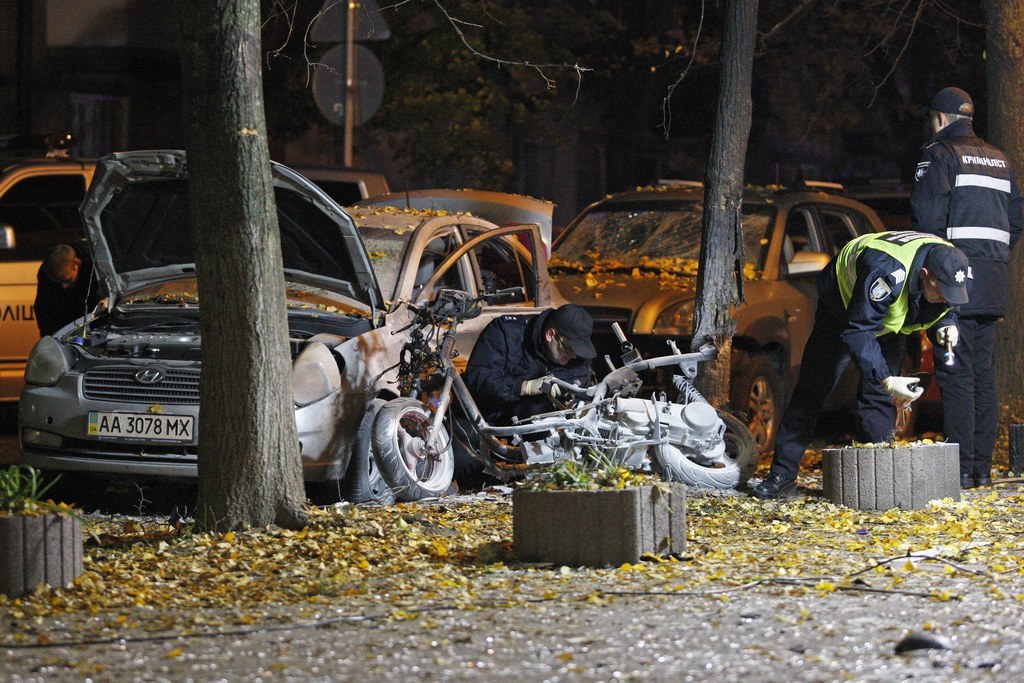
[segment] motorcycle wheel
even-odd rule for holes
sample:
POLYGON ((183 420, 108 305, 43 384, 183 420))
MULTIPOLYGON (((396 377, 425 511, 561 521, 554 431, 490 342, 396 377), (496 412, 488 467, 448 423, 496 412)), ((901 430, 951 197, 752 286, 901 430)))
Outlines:
POLYGON ((454 458, 450 436, 442 425, 434 441, 441 447, 433 453, 424 452, 425 438, 431 425, 432 417, 418 400, 407 398, 397 398, 386 403, 380 410, 373 422, 371 450, 383 477, 400 500, 414 501, 437 496, 445 492, 451 484, 454 472, 454 458))
POLYGON ((378 503, 387 505, 395 502, 396 495, 382 475, 375 459, 372 455, 372 438, 374 422, 381 409, 387 402, 382 399, 373 399, 368 403, 354 440, 350 460, 343 481, 343 494, 345 499, 352 503, 378 503))
POLYGON ((653 461, 662 476, 669 481, 679 481, 691 486, 724 490, 734 489, 743 484, 752 476, 757 467, 760 453, 756 442, 746 424, 741 420, 728 412, 716 410, 718 416, 725 424, 725 453, 722 460, 707 465, 689 456, 675 444, 655 447, 653 461))

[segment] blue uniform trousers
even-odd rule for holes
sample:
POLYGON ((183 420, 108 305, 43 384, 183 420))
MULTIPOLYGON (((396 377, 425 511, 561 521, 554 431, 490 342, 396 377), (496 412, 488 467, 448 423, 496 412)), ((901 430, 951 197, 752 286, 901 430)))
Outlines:
POLYGON ((958 318, 959 342, 953 349, 955 358, 953 366, 945 366, 942 356, 944 348, 934 347, 936 376, 941 391, 944 417, 944 431, 947 442, 959 443, 961 475, 968 475, 975 478, 991 476, 991 462, 998 426, 999 408, 994 353, 998 316, 969 316, 958 318))
MULTIPOLYGON (((818 417, 826 400, 852 359, 840 336, 847 323, 819 305, 812 330, 804 351, 798 381, 784 415, 777 434, 771 471, 789 480, 796 478, 803 455, 814 435, 818 417)), ((881 385, 861 379, 858 387, 857 422, 858 439, 867 442, 879 442, 889 440, 893 434, 895 422, 895 407, 890 396, 881 385)), ((876 338, 892 375, 899 375, 906 353, 906 341, 902 334, 887 333, 876 338)))

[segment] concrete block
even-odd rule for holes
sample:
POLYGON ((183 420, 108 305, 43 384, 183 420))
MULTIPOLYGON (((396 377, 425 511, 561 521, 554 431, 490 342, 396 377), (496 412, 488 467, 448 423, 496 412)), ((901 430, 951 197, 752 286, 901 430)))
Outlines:
POLYGON ((68 587, 83 571, 83 537, 81 521, 70 516, 58 514, 25 515, 19 514, 0 515, 0 592, 11 598, 19 597, 33 590, 38 584, 43 583, 56 587, 68 587))
POLYGON ((959 446, 954 443, 937 443, 894 448, 882 447, 857 447, 823 450, 822 460, 824 496, 832 502, 856 509, 868 510, 905 509, 925 508, 930 500, 945 498, 960 500, 959 475, 959 446))
POLYGON ((612 566, 638 562, 643 554, 682 554, 685 550, 686 529, 685 518, 685 485, 669 483, 664 494, 655 485, 620 489, 534 491, 518 490, 513 494, 513 538, 514 554, 521 560, 547 562, 570 566, 612 566))

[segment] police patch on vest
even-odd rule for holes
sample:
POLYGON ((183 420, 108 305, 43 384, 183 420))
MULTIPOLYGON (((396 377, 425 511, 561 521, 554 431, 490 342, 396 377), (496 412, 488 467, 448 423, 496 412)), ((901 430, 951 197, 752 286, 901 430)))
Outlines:
POLYGON ((892 291, 890 287, 882 278, 877 278, 871 286, 869 293, 869 296, 872 301, 881 301, 885 299, 890 295, 892 291))
POLYGON ((915 180, 918 181, 922 179, 926 174, 929 168, 930 162, 919 162, 916 168, 915 175, 915 180))

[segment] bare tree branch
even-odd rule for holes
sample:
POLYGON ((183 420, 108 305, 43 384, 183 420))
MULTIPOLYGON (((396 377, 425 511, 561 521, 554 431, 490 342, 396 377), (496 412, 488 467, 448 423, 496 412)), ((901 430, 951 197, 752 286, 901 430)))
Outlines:
MULTIPOLYGON (((440 0, 433 0, 434 4, 449 22, 461 41, 471 53, 482 59, 494 62, 502 66, 522 66, 534 69, 543 80, 549 89, 555 89, 556 82, 545 73, 544 69, 571 69, 576 73, 577 83, 577 96, 582 79, 583 73, 593 69, 582 67, 578 64, 571 65, 567 64, 533 64, 526 60, 507 60, 486 54, 476 49, 469 41, 459 26, 459 24, 474 26, 479 26, 462 21, 452 16, 440 0)), ((411 0, 402 0, 406 2, 411 0)))
POLYGON ((677 78, 667 89, 667 93, 662 102, 662 106, 663 120, 661 126, 663 128, 665 138, 669 139, 672 118, 671 101, 675 91, 687 75, 693 63, 697 53, 697 47, 702 32, 705 15, 706 3, 702 0, 700 19, 689 61, 677 78))
POLYGON ((801 0, 801 2, 787 15, 768 30, 759 36, 759 42, 763 45, 769 41, 775 34, 784 28, 786 24, 793 20, 796 17, 809 5, 816 0, 801 0))
POLYGON ((915 29, 927 3, 930 0, 918 0, 917 10, 911 24, 910 28, 897 56, 893 61, 889 70, 885 75, 880 82, 876 84, 873 90, 871 99, 868 104, 869 109, 878 95, 881 88, 885 84, 895 71, 903 56, 908 48, 915 29))

